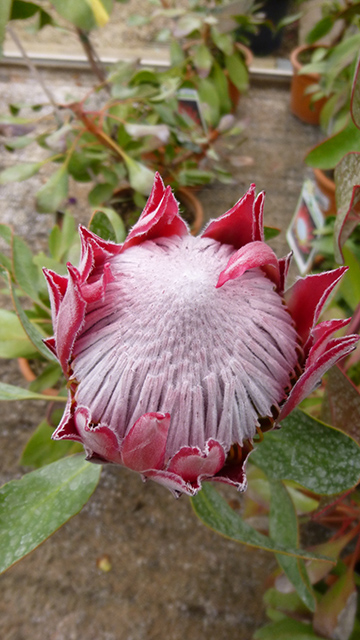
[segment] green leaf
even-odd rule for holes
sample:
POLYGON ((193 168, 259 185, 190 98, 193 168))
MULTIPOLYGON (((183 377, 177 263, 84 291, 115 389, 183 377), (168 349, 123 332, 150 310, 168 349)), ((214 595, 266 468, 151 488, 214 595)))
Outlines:
POLYGON ((59 209, 68 194, 68 173, 66 165, 62 165, 59 169, 55 171, 43 187, 38 192, 36 197, 37 201, 37 208, 40 213, 52 213, 59 209))
MULTIPOLYGON (((86 0, 64 0, 51 0, 51 3, 55 8, 59 14, 61 16, 75 26, 81 29, 85 32, 89 32, 99 24, 102 24, 101 19, 96 11, 96 7, 94 3, 86 0)), ((105 12, 109 15, 112 5, 112 0, 97 0, 97 5, 101 5, 105 12)))
POLYGON ((55 225, 52 230, 49 237, 49 249, 52 257, 58 261, 62 261, 73 245, 78 242, 78 237, 74 217, 66 210, 62 220, 61 228, 57 225, 55 225))
POLYGON ((8 22, 10 18, 11 9, 12 5, 12 0, 2 0, 0 3, 0 56, 2 55, 2 51, 6 28, 8 22))
POLYGON ((266 226, 264 228, 264 238, 266 242, 273 238, 277 237, 281 232, 282 231, 278 228, 266 226))
POLYGON ((93 213, 89 226, 90 230, 105 240, 107 240, 118 243, 124 242, 126 235, 126 230, 123 221, 113 208, 105 207, 100 210, 93 213))
POLYGON ((124 154, 124 161, 127 167, 130 186, 136 191, 142 194, 147 196, 150 194, 154 181, 154 172, 149 169, 143 164, 135 160, 129 156, 124 154))
POLYGON ((47 360, 58 362, 55 357, 43 342, 43 336, 35 326, 30 321, 22 307, 17 296, 14 286, 9 277, 9 284, 13 301, 17 315, 26 334, 31 342, 39 353, 47 360))
MULTIPOLYGON (((271 538, 278 543, 288 546, 297 547, 299 543, 298 523, 293 503, 287 491, 281 481, 273 481, 270 482, 271 494, 271 499, 269 523, 269 530, 271 538)), ((288 578, 295 588, 300 598, 310 611, 314 612, 316 608, 316 600, 306 572, 305 564, 302 559, 288 556, 278 555, 277 559, 281 567, 288 578)))
POLYGON ((214 62, 213 67, 211 74, 211 79, 213 82, 220 100, 220 114, 223 115, 230 113, 232 109, 232 105, 231 100, 229 94, 229 88, 228 79, 225 74, 224 71, 217 62, 214 62))
POLYGON ((4 142, 4 146, 9 150, 20 149, 24 148, 35 141, 32 137, 25 135, 22 136, 17 136, 11 137, 6 139, 6 142, 4 142))
POLYGON ((45 368, 29 385, 29 391, 41 392, 45 389, 49 389, 58 382, 59 378, 63 375, 62 369, 58 363, 54 363, 50 362, 45 368))
POLYGON ((12 232, 11 227, 6 224, 0 224, 0 237, 2 237, 9 245, 11 244, 12 236, 12 232))
POLYGON ((43 400, 48 402, 53 401, 59 402, 60 401, 66 401, 66 398, 59 396, 53 396, 40 394, 31 391, 24 388, 11 385, 4 383, 0 383, 0 401, 9 401, 28 400, 32 399, 39 400, 43 400))
POLYGON ((360 131, 351 119, 350 119, 346 127, 337 133, 315 147, 307 154, 305 161, 308 166, 323 169, 333 169, 347 153, 356 151, 360 153, 360 131))
POLYGON ((256 640, 314 640, 321 640, 321 638, 315 634, 311 625, 287 617, 285 619, 275 622, 269 624, 256 631, 253 637, 256 640))
POLYGON ((33 255, 27 244, 18 236, 13 236, 12 245, 12 250, 13 270, 16 281, 19 286, 23 291, 27 295, 36 302, 40 302, 39 295, 39 269, 33 262, 33 255))
POLYGON ((74 453, 80 453, 84 450, 81 444, 66 440, 56 441, 50 439, 54 429, 46 421, 42 421, 39 425, 26 445, 21 457, 20 464, 24 466, 31 466, 35 468, 39 468, 52 463, 74 453))
POLYGON ((11 20, 16 20, 25 19, 25 20, 33 16, 40 11, 40 6, 32 2, 21 0, 14 0, 11 13, 11 20))
POLYGON ((88 194, 88 199, 91 206, 94 207, 100 206, 108 201, 111 197, 113 193, 114 189, 113 185, 108 183, 100 183, 95 186, 88 194))
POLYGON ((219 121, 220 117, 220 99, 216 91, 216 88, 213 82, 210 78, 200 78, 198 86, 198 91, 200 100, 203 104, 201 105, 203 109, 204 117, 211 126, 216 127, 219 121))
POLYGON ((333 26, 334 20, 332 16, 328 15, 318 21, 315 25, 308 33, 305 40, 307 44, 313 44, 317 41, 322 38, 329 33, 333 26))
POLYGON ((241 55, 237 52, 229 56, 225 56, 225 65, 229 75, 230 80, 241 93, 247 90, 249 84, 248 71, 245 63, 241 55))
POLYGON ((38 546, 72 517, 79 512, 95 490, 100 477, 101 467, 86 462, 83 456, 73 456, 53 463, 40 469, 27 474, 20 479, 11 481, 2 487, 0 491, 0 501, 2 517, 0 527, 0 572, 4 571, 38 546))
POLYGON ((213 58, 209 49, 203 42, 195 48, 193 58, 194 65, 198 72, 201 77, 206 77, 209 75, 213 62, 213 58))
POLYGON ((36 354, 36 350, 33 344, 29 340, 17 316, 12 312, 5 309, 0 309, 0 358, 13 358, 34 356, 36 354))
POLYGON ((28 179, 34 175, 39 171, 43 164, 42 162, 32 163, 31 161, 26 163, 21 163, 13 166, 6 169, 0 173, 0 184, 5 184, 11 182, 16 182, 23 181, 28 179))
POLYGON ((349 267, 342 280, 340 287, 339 292, 345 300, 350 309, 355 309, 355 306, 359 303, 360 297, 360 263, 351 250, 347 246, 343 247, 344 265, 349 267))
MULTIPOLYGON (((209 483, 205 482, 202 489, 192 500, 192 505, 197 516, 209 527, 215 531, 226 537, 253 547, 261 548, 267 551, 305 558, 314 558, 313 554, 307 551, 279 544, 257 531, 247 523, 238 515, 209 483)), ((328 558, 317 556, 317 558, 328 562, 328 558)))
POLYGON ((318 494, 327 495, 337 494, 348 490, 358 483, 360 475, 360 447, 344 433, 313 418, 296 408, 282 423, 282 429, 265 433, 264 439, 251 454, 251 462, 260 467, 269 478, 281 480, 286 479, 295 481, 304 487, 318 494), (333 451, 333 455, 328 454, 333 451))

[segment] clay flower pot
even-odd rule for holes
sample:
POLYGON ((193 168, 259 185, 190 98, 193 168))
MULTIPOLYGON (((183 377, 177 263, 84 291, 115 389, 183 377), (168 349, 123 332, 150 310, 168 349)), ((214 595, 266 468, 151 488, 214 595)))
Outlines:
POLYGON ((317 74, 298 74, 303 65, 301 61, 301 55, 305 52, 314 50, 315 46, 301 45, 291 52, 290 59, 293 69, 293 73, 290 94, 290 108, 293 114, 302 121, 309 124, 318 125, 320 120, 320 113, 326 101, 326 97, 314 102, 312 100, 312 94, 306 93, 308 87, 319 81, 320 76, 317 74))

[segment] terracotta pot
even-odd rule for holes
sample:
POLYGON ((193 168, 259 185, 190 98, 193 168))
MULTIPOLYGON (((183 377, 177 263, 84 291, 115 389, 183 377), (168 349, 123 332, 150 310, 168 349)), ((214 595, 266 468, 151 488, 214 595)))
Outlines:
MULTIPOLYGON (((186 211, 185 212, 184 217, 189 224, 192 235, 196 235, 201 229, 204 223, 204 214, 202 205, 194 192, 195 188, 179 187, 174 190, 174 195, 186 211)), ((133 191, 130 186, 125 185, 122 187, 118 188, 114 194, 115 198, 117 196, 126 198, 126 199, 131 200, 133 191)), ((106 204, 116 209, 116 203, 111 203, 106 203, 106 204)), ((126 226, 126 220, 124 220, 125 224, 126 226)), ((121 212, 117 212, 121 215, 121 212)))
POLYGON ((325 174, 323 170, 317 169, 313 169, 315 181, 318 189, 320 193, 319 196, 319 204, 322 211, 325 216, 336 215, 337 211, 336 201, 335 196, 335 182, 325 174))
POLYGON ((175 192, 175 196, 180 203, 188 210, 192 213, 194 220, 190 226, 192 235, 197 235, 202 228, 204 223, 204 214, 202 205, 199 199, 195 196, 194 190, 184 187, 179 187, 175 192))
POLYGON ((318 82, 320 77, 318 74, 310 74, 300 75, 299 71, 303 66, 298 57, 305 51, 315 50, 316 46, 302 45, 293 50, 290 56, 290 60, 293 68, 293 74, 291 83, 290 98, 290 108, 293 114, 302 121, 309 124, 318 125, 320 118, 320 113, 327 99, 323 98, 315 102, 312 102, 312 94, 307 94, 306 91, 310 85, 318 82))

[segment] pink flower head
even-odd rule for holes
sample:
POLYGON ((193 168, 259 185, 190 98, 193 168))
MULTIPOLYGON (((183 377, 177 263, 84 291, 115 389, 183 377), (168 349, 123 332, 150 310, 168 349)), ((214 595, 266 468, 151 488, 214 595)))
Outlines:
POLYGON ((196 494, 203 480, 212 479, 235 485, 240 491, 246 488, 245 464, 256 430, 269 428, 282 419, 318 384, 325 371, 354 348, 358 336, 332 337, 347 321, 329 321, 315 326, 327 297, 343 274, 344 268, 300 279, 284 294, 284 283, 289 264, 289 257, 279 261, 269 246, 264 243, 262 221, 264 194, 255 195, 255 185, 223 216, 210 222, 200 237, 192 237, 178 212, 178 205, 169 187, 165 188, 158 174, 143 214, 122 245, 106 242, 81 226, 82 255, 78 269, 69 264, 67 278, 45 269, 51 297, 54 337, 45 342, 57 356, 68 379, 68 402, 61 422, 54 433, 54 438, 75 440, 83 444, 89 460, 121 464, 163 484, 175 493, 196 494))

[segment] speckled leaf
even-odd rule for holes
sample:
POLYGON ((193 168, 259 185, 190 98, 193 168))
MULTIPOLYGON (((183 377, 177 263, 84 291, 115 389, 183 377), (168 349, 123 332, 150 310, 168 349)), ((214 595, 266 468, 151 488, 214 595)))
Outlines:
POLYGON ((266 433, 263 441, 251 455, 251 461, 263 470, 269 478, 292 480, 316 493, 324 495, 330 495, 344 492, 358 483, 360 476, 360 449, 356 442, 344 433, 313 418, 298 409, 292 412, 282 423, 282 429, 266 433))
POLYGON ((343 262, 342 247, 355 228, 360 222, 360 153, 353 152, 344 156, 336 167, 335 174, 337 213, 334 228, 334 246, 335 260, 339 263, 343 262))
POLYGON ((339 367, 335 366, 329 371, 327 379, 326 391, 322 405, 322 413, 321 418, 325 422, 334 426, 349 434, 360 446, 360 394, 358 389, 339 367))
POLYGON ((4 571, 38 546, 73 516, 79 512, 95 490, 100 476, 101 467, 86 462, 83 456, 73 456, 53 463, 40 469, 27 474, 20 479, 11 481, 3 486, 0 490, 0 508, 1 512, 0 529, 0 573, 4 571))
MULTIPOLYGON (((307 551, 290 546, 278 544, 272 540, 267 536, 260 533, 242 519, 209 483, 205 482, 202 489, 195 497, 191 499, 194 510, 197 515, 207 526, 226 537, 253 547, 261 548, 268 551, 308 559, 314 558, 314 554, 307 551)), ((317 556, 317 559, 328 561, 330 560, 323 556, 317 556)))
MULTIPOLYGON (((298 521, 293 503, 287 491, 281 481, 275 481, 270 481, 271 494, 271 498, 269 522, 269 530, 271 538, 278 543, 288 546, 297 547, 299 543, 298 521)), ((311 611, 315 611, 316 605, 316 600, 311 585, 309 581, 304 563, 302 559, 282 555, 278 555, 277 559, 281 567, 291 583, 292 583, 302 601, 311 611)))

